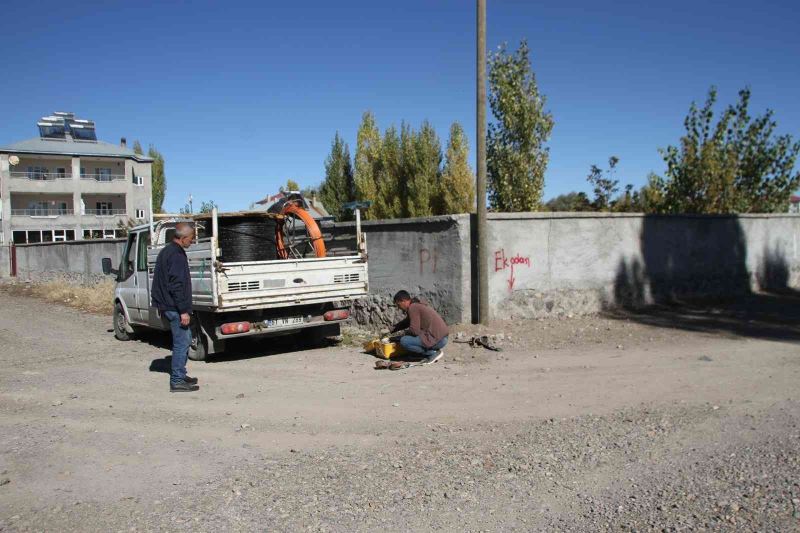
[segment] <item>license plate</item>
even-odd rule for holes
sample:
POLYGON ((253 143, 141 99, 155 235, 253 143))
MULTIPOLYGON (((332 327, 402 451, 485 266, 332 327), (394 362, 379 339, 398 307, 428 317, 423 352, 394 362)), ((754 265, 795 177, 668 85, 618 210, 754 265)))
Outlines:
POLYGON ((263 321, 263 323, 267 328, 288 326, 300 324, 304 323, 304 317, 283 317, 285 318, 268 319, 263 321))

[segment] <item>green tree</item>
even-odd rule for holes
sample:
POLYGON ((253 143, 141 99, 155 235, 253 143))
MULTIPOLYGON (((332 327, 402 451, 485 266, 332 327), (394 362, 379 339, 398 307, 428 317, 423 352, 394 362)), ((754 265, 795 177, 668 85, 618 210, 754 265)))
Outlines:
POLYGON ((291 179, 288 179, 285 186, 281 187, 280 190, 283 191, 300 191, 301 188, 299 184, 295 181, 291 179))
POLYGON ((791 194, 800 184, 800 172, 794 172, 795 163, 800 150, 800 142, 794 142, 790 135, 775 136, 776 125, 772 109, 760 117, 752 118, 748 111, 751 93, 749 89, 740 90, 738 102, 724 109, 715 125, 714 109, 717 99, 717 90, 712 86, 702 109, 693 102, 684 123, 686 131, 678 146, 670 146, 660 151, 667 165, 666 175, 663 179, 651 180, 650 186, 658 189, 650 192, 659 199, 658 211, 677 213, 713 213, 778 212, 786 210, 791 194))
POLYGON ((585 192, 570 192, 553 198, 547 202, 544 206, 547 211, 558 212, 569 212, 592 211, 593 207, 591 202, 585 192))
POLYGON ((384 133, 380 153, 380 163, 377 168, 375 178, 377 191, 375 204, 372 209, 376 217, 382 219, 401 218, 403 214, 401 183, 399 179, 401 171, 401 142, 397 130, 394 126, 390 126, 384 133))
POLYGON ((523 39, 516 53, 510 54, 503 45, 498 52, 489 55, 489 102, 495 122, 489 124, 487 140, 487 167, 489 196, 492 207, 501 211, 530 211, 539 209, 544 186, 544 175, 549 159, 549 149, 544 146, 550 137, 554 123, 552 115, 545 110, 545 98, 539 91, 530 61, 528 43, 523 39))
POLYGON ((341 206, 355 199, 355 187, 352 163, 348 146, 337 132, 331 146, 331 151, 325 162, 325 178, 320 188, 320 197, 328 212, 338 220, 345 220, 349 215, 341 206))
POLYGON ((199 210, 199 213, 207 213, 211 212, 214 208, 218 209, 218 205, 212 200, 208 201, 203 201, 199 210))
POLYGON ((139 155, 143 155, 143 150, 139 140, 135 140, 133 146, 133 150, 135 154, 139 155))
POLYGON ((433 127, 428 121, 424 121, 414 140, 416 159, 416 170, 407 183, 407 217, 421 217, 433 215, 432 204, 436 193, 439 189, 439 183, 441 176, 442 153, 439 139, 433 127))
MULTIPOLYGON (((356 198, 361 201, 370 201, 375 202, 377 198, 377 191, 376 178, 379 174, 381 163, 381 137, 372 113, 368 111, 363 114, 362 121, 358 131, 356 152, 354 177, 356 193, 356 198)), ((364 216, 368 221, 378 218, 374 209, 365 210, 364 216)))
POLYGON ((153 158, 152 169, 152 208, 154 213, 159 213, 163 212, 163 204, 167 188, 165 170, 165 161, 163 155, 151 144, 148 151, 148 157, 153 158))
POLYGON ((475 200, 475 176, 468 163, 468 142, 463 129, 458 122, 454 122, 450 128, 443 172, 439 183, 436 206, 434 214, 453 214, 474 212, 476 207, 475 200))
POLYGON ((609 168, 605 172, 595 165, 592 165, 587 180, 593 187, 594 195, 593 206, 595 210, 602 211, 607 211, 611 209, 612 205, 612 199, 618 190, 618 180, 614 179, 619 158, 612 156, 609 159, 609 168))

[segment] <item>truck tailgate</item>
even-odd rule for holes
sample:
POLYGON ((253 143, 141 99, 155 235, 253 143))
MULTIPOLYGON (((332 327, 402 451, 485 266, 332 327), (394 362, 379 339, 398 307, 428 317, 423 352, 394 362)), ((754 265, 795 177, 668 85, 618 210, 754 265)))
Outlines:
POLYGON ((278 307, 302 304, 312 304, 340 300, 352 300, 365 296, 368 291, 368 276, 367 265, 360 256, 337 257, 234 263, 221 263, 215 274, 218 293, 217 310, 223 311, 245 308, 278 307))

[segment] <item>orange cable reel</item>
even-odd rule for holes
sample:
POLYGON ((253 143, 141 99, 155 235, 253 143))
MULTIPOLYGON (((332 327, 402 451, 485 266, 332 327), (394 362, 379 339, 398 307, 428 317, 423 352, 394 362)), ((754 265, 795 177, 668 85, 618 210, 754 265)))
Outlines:
MULTIPOLYGON (((305 225, 307 234, 312 244, 317 258, 322 258, 326 257, 326 250, 321 231, 318 225, 309 212, 292 202, 287 202, 284 206, 281 213, 285 216, 292 215, 302 220, 305 225)), ((281 259, 288 259, 289 253, 284 241, 282 228, 285 221, 281 220, 278 225, 276 231, 276 242, 278 257, 281 259)))

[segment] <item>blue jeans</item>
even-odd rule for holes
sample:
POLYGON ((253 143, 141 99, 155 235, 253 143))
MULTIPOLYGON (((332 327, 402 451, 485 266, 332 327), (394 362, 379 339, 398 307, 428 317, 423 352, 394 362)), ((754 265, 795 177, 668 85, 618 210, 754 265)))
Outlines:
POLYGON ((173 344, 171 363, 171 376, 170 380, 171 384, 176 384, 182 382, 186 376, 186 364, 192 337, 191 331, 189 327, 180 325, 180 314, 174 311, 163 311, 163 315, 169 320, 171 329, 173 344))
POLYGON ((426 357, 430 357, 436 354, 437 351, 442 349, 448 342, 448 336, 445 337, 431 348, 430 349, 423 346, 421 338, 419 337, 409 335, 405 335, 400 338, 400 343, 403 348, 410 352, 420 354, 426 357))

